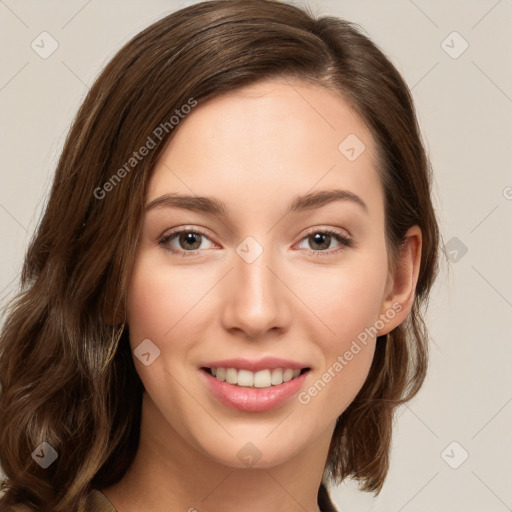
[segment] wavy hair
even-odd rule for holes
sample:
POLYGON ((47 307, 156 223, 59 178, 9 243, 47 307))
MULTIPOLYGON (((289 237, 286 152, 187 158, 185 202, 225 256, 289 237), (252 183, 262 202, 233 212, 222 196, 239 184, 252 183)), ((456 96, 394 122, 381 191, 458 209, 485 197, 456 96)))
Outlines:
MULTIPOLYGON (((338 418, 327 459, 326 472, 335 483, 352 476, 367 491, 380 492, 388 470, 393 414, 397 406, 412 398, 422 386, 427 367, 428 334, 422 315, 437 272, 439 232, 431 197, 431 169, 422 142, 410 91, 394 65, 358 26, 337 17, 315 17, 309 10, 274 0, 215 0, 196 4, 168 15, 139 33, 122 47, 97 78, 78 111, 65 141, 43 216, 26 252, 19 292, 5 309, 0 339, 0 463, 6 475, 5 490, 0 505, 13 512, 82 510, 89 489, 106 487, 120 480, 133 460, 138 445, 143 385, 137 375, 129 345, 129 326, 123 329, 125 295, 142 226, 146 185, 160 153, 177 129, 171 119, 188 106, 267 78, 280 77, 320 85, 340 93, 369 126, 378 148, 378 171, 385 195, 386 243, 393 262, 409 227, 417 224, 422 230, 422 255, 414 303, 406 321, 378 340, 375 355, 367 380, 353 402, 338 418), (43 470, 30 454, 44 441, 58 452, 58 461, 43 470), (158 144, 143 158, 131 161, 150 137, 158 144)), ((333 510, 323 482, 318 492, 322 509, 333 510)))

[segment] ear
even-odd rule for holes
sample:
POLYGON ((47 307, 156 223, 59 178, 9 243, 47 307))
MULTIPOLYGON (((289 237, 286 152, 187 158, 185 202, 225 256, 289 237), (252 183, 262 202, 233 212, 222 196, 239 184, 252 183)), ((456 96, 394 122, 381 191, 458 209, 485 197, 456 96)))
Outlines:
POLYGON ((405 320, 411 309, 414 301, 416 286, 418 278, 421 259, 422 239, 422 235, 420 227, 416 225, 410 228, 407 232, 405 241, 398 255, 394 270, 389 272, 380 313, 386 317, 389 321, 385 322, 383 327, 378 332, 377 336, 385 335, 399 325, 405 320), (394 312, 393 316, 389 313, 394 312))

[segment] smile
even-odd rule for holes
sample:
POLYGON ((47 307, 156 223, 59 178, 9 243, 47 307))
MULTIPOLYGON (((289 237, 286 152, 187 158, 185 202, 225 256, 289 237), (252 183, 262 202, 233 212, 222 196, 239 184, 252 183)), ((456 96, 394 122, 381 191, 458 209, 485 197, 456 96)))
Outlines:
POLYGON ((202 367, 199 372, 204 380, 206 387, 218 403, 229 408, 245 412, 264 412, 278 407, 286 403, 301 390, 307 377, 311 372, 310 368, 298 369, 284 369, 279 368, 259 370, 255 372, 249 370, 219 367, 215 368, 202 367), (233 381, 236 379, 236 383, 228 383, 227 378, 233 381), (214 370, 217 375, 212 375, 214 370), (222 376, 226 380, 221 380, 222 376))
POLYGON ((309 368, 299 369, 283 368, 265 369, 254 372, 246 369, 226 368, 221 367, 217 368, 202 368, 219 381, 234 385, 241 387, 266 388, 273 386, 277 386, 296 378, 301 374, 309 370, 309 368))

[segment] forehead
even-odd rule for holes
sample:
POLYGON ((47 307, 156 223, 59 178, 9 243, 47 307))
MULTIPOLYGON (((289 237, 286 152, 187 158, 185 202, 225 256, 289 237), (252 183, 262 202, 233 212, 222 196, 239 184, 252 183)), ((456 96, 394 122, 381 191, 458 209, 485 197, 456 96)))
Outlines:
POLYGON ((272 143, 276 153, 281 147, 283 152, 293 146, 298 150, 302 147, 306 152, 314 144, 318 152, 332 153, 339 150, 338 145, 348 135, 352 133, 365 143, 367 151, 366 156, 370 157, 374 150, 372 136, 364 121, 350 106, 341 93, 318 85, 301 82, 278 79, 270 79, 253 84, 223 94, 199 104, 180 124, 168 146, 174 147, 192 132, 211 150, 209 142, 215 144, 222 138, 225 145, 230 139, 233 146, 239 147, 240 142, 246 148, 251 145, 272 143))
POLYGON ((198 105, 180 124, 156 165, 148 186, 148 201, 163 193, 173 192, 223 197, 228 203, 236 199, 261 208, 264 203, 269 206, 284 196, 301 194, 318 189, 342 187, 365 197, 370 204, 380 200, 380 181, 376 171, 376 150, 373 138, 363 119, 357 115, 340 94, 320 86, 276 79, 253 84, 221 95, 198 105))

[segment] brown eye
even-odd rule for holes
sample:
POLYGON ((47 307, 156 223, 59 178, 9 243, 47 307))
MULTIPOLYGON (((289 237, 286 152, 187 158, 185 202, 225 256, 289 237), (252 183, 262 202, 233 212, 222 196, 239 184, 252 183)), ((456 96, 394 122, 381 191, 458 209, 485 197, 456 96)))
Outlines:
POLYGON ((174 231, 166 235, 158 242, 160 246, 174 253, 179 253, 185 255, 188 253, 196 254, 201 247, 203 240, 209 240, 208 235, 195 230, 188 229, 182 230, 174 231))
POLYGON ((188 250, 195 250, 199 248, 201 244, 200 234, 191 232, 185 232, 178 235, 178 242, 181 248, 188 250))
POLYGON ((333 237, 331 235, 323 233, 318 233, 309 236, 308 239, 310 243, 311 248, 320 250, 329 249, 331 241, 333 237))
POLYGON ((331 230, 318 230, 310 232, 304 239, 303 237, 303 244, 305 240, 308 246, 301 248, 309 249, 310 253, 316 256, 321 255, 331 255, 347 247, 351 247, 353 243, 352 239, 339 232, 331 230), (341 247, 331 247, 333 241, 341 247))

